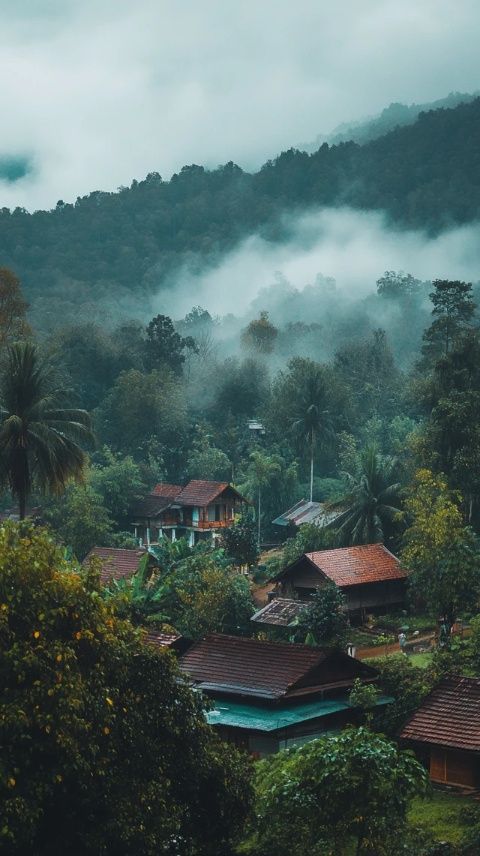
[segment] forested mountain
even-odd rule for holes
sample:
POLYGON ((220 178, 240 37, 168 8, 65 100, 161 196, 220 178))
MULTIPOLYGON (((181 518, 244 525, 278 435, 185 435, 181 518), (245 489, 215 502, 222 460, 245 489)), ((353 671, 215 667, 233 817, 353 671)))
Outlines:
POLYGON ((444 108, 453 108, 462 103, 469 103, 478 96, 478 92, 473 94, 453 92, 446 97, 430 103, 408 105, 398 102, 393 102, 379 114, 353 122, 346 122, 338 126, 329 134, 320 134, 313 143, 299 145, 298 148, 312 153, 318 149, 323 142, 336 145, 342 142, 352 141, 362 144, 377 138, 393 130, 397 127, 413 124, 421 113, 444 108))
POLYGON ((211 172, 197 165, 186 166, 168 182, 155 173, 115 193, 96 191, 69 205, 60 200, 54 210, 29 213, 22 209, 0 211, 0 263, 18 273, 42 327, 48 325, 48 314, 57 314, 60 308, 52 306, 52 296, 78 307, 107 298, 133 294, 138 298, 166 284, 170 272, 185 263, 194 267, 213 260, 243 237, 257 230, 272 240, 284 239, 287 227, 278 215, 318 206, 349 205, 359 209, 384 209, 395 224, 432 231, 478 219, 480 211, 480 159, 477 152, 480 133, 480 98, 470 103, 422 114, 413 125, 400 128, 362 146, 352 142, 332 146, 324 145, 312 155, 292 149, 265 164, 258 173, 248 174, 231 162, 211 172))

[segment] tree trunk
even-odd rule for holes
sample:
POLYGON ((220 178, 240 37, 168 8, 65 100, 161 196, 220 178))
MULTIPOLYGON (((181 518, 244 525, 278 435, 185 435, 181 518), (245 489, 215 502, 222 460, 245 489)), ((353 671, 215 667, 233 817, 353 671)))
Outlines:
POLYGON ((261 540, 261 489, 259 486, 258 497, 258 547, 260 550, 261 540))
POLYGON ((313 500, 313 482, 314 460, 314 433, 312 428, 311 435, 311 439, 310 458, 311 456, 310 465, 310 502, 314 501, 313 500))
POLYGON ((24 520, 26 516, 26 495, 24 490, 19 492, 18 501, 19 499, 19 519, 24 520))

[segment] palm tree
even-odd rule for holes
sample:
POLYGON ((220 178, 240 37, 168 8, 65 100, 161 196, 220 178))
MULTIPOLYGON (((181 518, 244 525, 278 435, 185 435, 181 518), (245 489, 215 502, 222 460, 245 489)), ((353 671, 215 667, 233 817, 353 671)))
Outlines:
POLYGON ((257 533, 259 550, 261 545, 261 518, 262 510, 261 505, 262 493, 262 489, 268 486, 270 482, 281 470, 281 466, 277 457, 267 455, 261 451, 257 450, 250 453, 250 462, 246 472, 246 481, 240 490, 245 490, 247 495, 257 495, 257 523, 258 529, 257 533))
POLYGON ((81 479, 87 457, 79 443, 92 441, 90 417, 85 410, 67 409, 63 406, 67 403, 67 391, 56 385, 52 369, 41 360, 37 347, 30 343, 22 342, 13 344, 8 350, 6 365, 2 374, 0 391, 0 480, 9 485, 14 498, 18 499, 20 520, 25 518, 27 500, 34 485, 41 490, 62 491, 71 478, 81 479))
POLYGON ((310 503, 313 499, 314 452, 317 445, 324 446, 330 441, 333 435, 332 423, 329 411, 325 408, 326 398, 326 385, 323 371, 321 366, 310 361, 302 383, 298 388, 292 405, 291 426, 293 432, 299 439, 308 443, 310 458, 310 503))
POLYGON ((339 516, 329 525, 339 533, 343 542, 349 544, 365 544, 382 542, 391 531, 395 522, 395 518, 400 512, 400 498, 401 484, 393 479, 398 465, 396 459, 380 454, 374 444, 365 449, 360 458, 360 466, 355 474, 345 474, 347 485, 347 492, 341 499, 329 505, 329 509, 341 511, 339 516))

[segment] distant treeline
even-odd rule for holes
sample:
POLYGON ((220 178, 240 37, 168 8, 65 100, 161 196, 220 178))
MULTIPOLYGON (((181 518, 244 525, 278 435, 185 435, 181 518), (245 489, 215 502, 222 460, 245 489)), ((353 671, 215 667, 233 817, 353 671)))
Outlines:
POLYGON ((170 273, 182 264, 203 266, 255 230, 271 240, 284 239, 289 225, 278 215, 314 206, 349 205, 360 209, 384 209, 395 224, 434 232, 479 218, 480 209, 480 159, 477 152, 480 135, 480 98, 470 103, 421 114, 415 124, 399 128, 362 146, 352 142, 329 147, 326 143, 312 155, 292 149, 269 161, 255 174, 247 173, 231 162, 210 172, 199 166, 186 166, 168 182, 155 173, 115 193, 96 191, 69 205, 60 200, 54 210, 29 213, 22 209, 0 211, 0 264, 14 270, 21 277, 27 298, 33 302, 41 325, 49 326, 48 315, 58 313, 58 305, 49 301, 57 296, 79 306, 121 296, 149 294, 166 284, 170 273))

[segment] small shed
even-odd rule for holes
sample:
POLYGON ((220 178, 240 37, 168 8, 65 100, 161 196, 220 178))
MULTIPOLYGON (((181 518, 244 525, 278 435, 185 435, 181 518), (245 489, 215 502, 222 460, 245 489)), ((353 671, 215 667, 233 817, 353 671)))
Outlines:
POLYGON ((441 681, 418 708, 404 727, 400 735, 402 741, 413 748, 418 756, 429 768, 430 777, 433 782, 476 789, 480 786, 480 679, 460 676, 450 676, 441 681))
POLYGON ((275 598, 266 605, 252 615, 251 621, 265 626, 278 627, 286 628, 294 625, 297 619, 308 607, 308 602, 287 598, 275 598))

